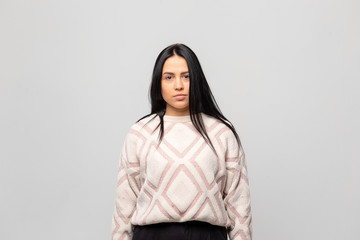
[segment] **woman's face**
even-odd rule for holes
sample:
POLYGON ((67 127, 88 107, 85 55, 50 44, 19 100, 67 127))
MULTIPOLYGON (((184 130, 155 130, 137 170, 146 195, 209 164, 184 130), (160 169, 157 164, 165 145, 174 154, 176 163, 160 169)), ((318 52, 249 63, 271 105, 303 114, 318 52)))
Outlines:
POLYGON ((188 115, 190 114, 189 109, 189 87, 190 81, 187 63, 185 59, 180 56, 174 55, 166 60, 163 66, 162 72, 161 87, 162 98, 166 101, 166 115, 171 115, 175 116, 188 115))

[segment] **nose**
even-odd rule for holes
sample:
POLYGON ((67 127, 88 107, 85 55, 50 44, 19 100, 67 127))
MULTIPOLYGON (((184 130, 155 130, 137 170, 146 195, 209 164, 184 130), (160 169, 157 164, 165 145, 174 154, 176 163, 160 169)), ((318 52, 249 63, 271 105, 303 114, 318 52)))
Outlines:
POLYGON ((177 90, 182 90, 184 86, 183 83, 183 82, 181 78, 182 77, 176 77, 175 79, 175 83, 174 83, 176 91, 177 90))

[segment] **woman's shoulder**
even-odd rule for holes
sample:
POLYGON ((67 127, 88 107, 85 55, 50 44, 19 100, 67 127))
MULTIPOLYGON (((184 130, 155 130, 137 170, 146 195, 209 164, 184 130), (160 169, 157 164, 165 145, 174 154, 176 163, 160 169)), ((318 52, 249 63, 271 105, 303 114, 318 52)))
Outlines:
MULTIPOLYGON (((209 134, 217 139, 217 141, 220 141, 227 146, 235 146, 233 145, 237 143, 237 138, 231 128, 222 121, 221 120, 209 115, 203 114, 204 123, 205 123, 208 133, 209 134)), ((228 124, 233 126, 235 128, 233 124, 229 121, 227 121, 228 124)))
POLYGON ((157 125, 159 122, 159 118, 157 114, 155 113, 151 113, 153 114, 148 114, 144 116, 143 116, 131 125, 130 129, 139 131, 143 130, 144 127, 148 128, 152 128, 152 127, 157 125))
POLYGON ((202 117, 205 124, 209 130, 215 130, 224 132, 225 131, 230 131, 231 133, 231 129, 222 121, 221 120, 214 117, 210 115, 208 115, 204 113, 202 113, 202 117))

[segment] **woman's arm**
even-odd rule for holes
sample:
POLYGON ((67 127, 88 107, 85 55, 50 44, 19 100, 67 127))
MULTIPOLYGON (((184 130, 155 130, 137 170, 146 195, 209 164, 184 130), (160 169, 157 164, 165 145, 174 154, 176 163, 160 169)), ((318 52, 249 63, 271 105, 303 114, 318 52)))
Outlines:
POLYGON ((224 194, 224 202, 231 221, 231 226, 228 230, 230 240, 252 240, 252 228, 251 221, 252 219, 250 201, 250 195, 245 154, 242 147, 238 145, 235 137, 232 132, 228 134, 227 142, 226 163, 227 177, 224 194))
POLYGON ((132 227, 130 220, 135 211, 137 198, 140 190, 139 171, 139 162, 137 158, 136 149, 136 136, 134 131, 135 130, 131 129, 126 137, 120 156, 119 166, 118 171, 117 184, 115 198, 115 203, 112 221, 112 240, 116 240, 120 239, 127 240, 131 240, 133 232, 132 227))

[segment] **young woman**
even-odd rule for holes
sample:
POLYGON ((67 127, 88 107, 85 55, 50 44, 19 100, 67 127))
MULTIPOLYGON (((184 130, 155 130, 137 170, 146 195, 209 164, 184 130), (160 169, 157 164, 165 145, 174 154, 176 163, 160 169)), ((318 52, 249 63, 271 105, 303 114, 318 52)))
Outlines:
POLYGON ((252 240, 250 196, 245 155, 239 137, 230 121, 223 116, 212 94, 197 57, 190 48, 182 44, 174 44, 164 49, 159 55, 155 63, 150 90, 151 106, 151 113, 143 117, 131 126, 122 149, 119 164, 115 204, 112 222, 112 240, 185 240, 226 240, 228 235, 231 240, 252 240))

